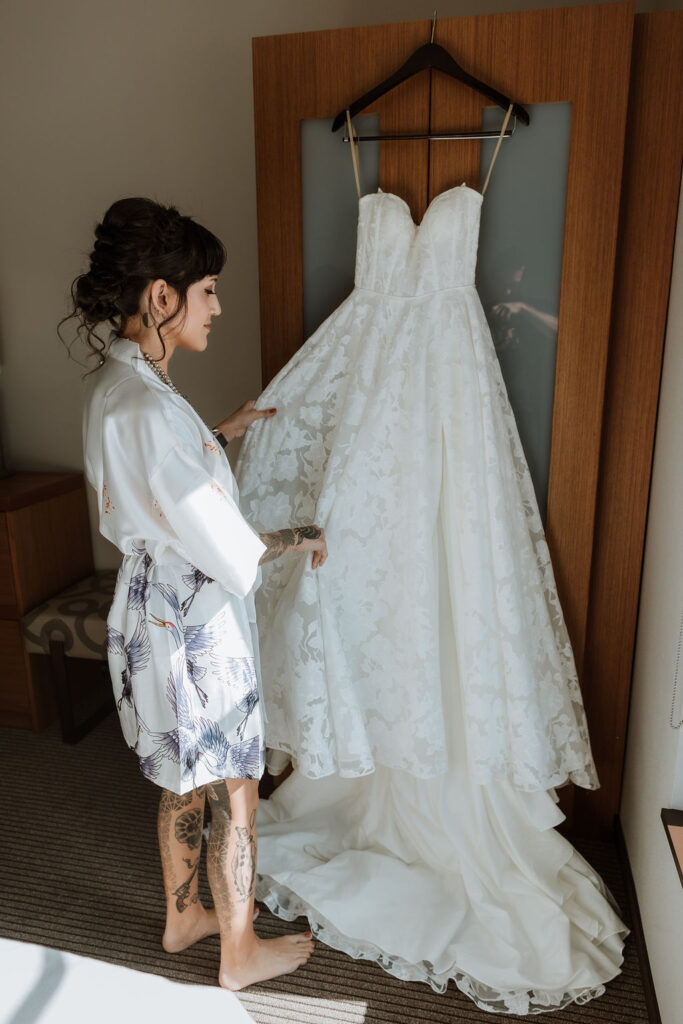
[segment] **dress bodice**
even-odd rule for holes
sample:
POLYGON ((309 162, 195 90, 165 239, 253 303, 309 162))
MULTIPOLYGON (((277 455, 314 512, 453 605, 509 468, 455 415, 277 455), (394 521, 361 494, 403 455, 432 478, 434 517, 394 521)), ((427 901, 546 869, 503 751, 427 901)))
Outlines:
POLYGON ((395 194, 379 191, 360 198, 355 277, 355 286, 393 296, 415 297, 446 289, 474 286, 482 194, 463 183, 436 196, 429 205, 420 224, 414 223, 407 203, 395 194))

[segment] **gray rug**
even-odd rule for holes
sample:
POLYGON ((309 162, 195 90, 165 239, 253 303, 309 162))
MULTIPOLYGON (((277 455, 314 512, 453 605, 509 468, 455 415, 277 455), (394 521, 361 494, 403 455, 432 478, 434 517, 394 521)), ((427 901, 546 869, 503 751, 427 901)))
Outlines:
MULTIPOLYGON (((2 833, 0 863, 0 935, 89 956, 185 982, 215 985, 219 961, 219 938, 211 937, 179 955, 165 954, 160 944, 164 921, 163 890, 156 841, 157 788, 139 775, 136 759, 126 750, 115 715, 111 715, 77 746, 63 746, 55 725, 38 736, 24 730, 0 728, 0 771, 2 775, 2 833)), ((444 995, 436 995, 427 985, 398 981, 373 964, 352 959, 319 943, 309 963, 292 975, 255 986, 238 996, 258 1024, 393 1024, 509 1021, 523 1019, 482 1012, 452 984, 444 995)), ((635 943, 628 937, 624 969, 599 999, 541 1017, 559 1024, 647 1024, 648 1017, 635 943)), ((600 873, 620 903, 624 920, 630 925, 621 872, 614 847, 608 843, 576 841, 577 848, 600 873)), ((264 938, 300 930, 304 921, 287 925, 262 908, 256 929, 264 938)), ((203 898, 211 903, 205 875, 200 882, 203 898)))

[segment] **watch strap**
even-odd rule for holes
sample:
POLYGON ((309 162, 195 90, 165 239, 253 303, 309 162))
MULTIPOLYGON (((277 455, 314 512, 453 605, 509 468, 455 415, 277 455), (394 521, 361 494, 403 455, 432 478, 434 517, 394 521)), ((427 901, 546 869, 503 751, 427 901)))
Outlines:
POLYGON ((217 428, 212 428, 212 433, 215 439, 216 439, 223 449, 225 449, 228 443, 228 440, 222 432, 217 428))

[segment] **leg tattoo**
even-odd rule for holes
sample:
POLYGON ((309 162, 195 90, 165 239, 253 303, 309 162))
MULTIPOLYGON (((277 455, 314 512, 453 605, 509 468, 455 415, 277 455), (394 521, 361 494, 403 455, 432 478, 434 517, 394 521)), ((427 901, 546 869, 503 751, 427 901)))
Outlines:
POLYGON ((164 789, 161 798, 161 809, 168 813, 172 813, 187 807, 192 801, 196 794, 200 794, 199 790, 182 795, 179 795, 164 789))
POLYGON ((204 786, 182 796, 166 790, 162 791, 158 815, 158 835, 166 894, 170 906, 174 899, 176 912, 182 913, 190 906, 199 902, 197 875, 199 865, 203 817, 204 786), (196 858, 183 856, 183 845, 191 851, 198 851, 196 858), (190 870, 190 876, 182 882, 183 862, 190 870))
POLYGON ((185 844, 192 850, 197 849, 201 844, 201 836, 202 830, 203 814, 200 809, 194 808, 183 813, 178 816, 175 822, 175 837, 178 842, 185 844))
POLYGON ((227 869, 228 847, 231 832, 232 815, 229 792, 225 781, 207 785, 207 793, 212 813, 212 818, 207 855, 207 869, 212 892, 222 927, 226 927, 230 919, 231 901, 227 869))
POLYGON ((248 828, 237 826, 235 828, 236 839, 235 848, 231 863, 232 875, 235 889, 242 903, 246 901, 252 896, 254 884, 256 861, 256 848, 254 834, 256 811, 254 810, 250 817, 248 828))
POLYGON ((174 890, 173 894, 176 898, 176 908, 180 914, 189 906, 199 902, 199 896, 197 892, 191 894, 190 890, 194 879, 197 873, 199 865, 199 856, 196 861, 189 877, 181 886, 174 890))

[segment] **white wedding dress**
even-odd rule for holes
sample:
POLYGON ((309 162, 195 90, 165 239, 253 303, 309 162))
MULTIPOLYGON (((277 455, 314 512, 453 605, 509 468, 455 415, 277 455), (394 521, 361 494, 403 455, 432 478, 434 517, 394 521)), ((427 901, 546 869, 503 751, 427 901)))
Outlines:
POLYGON ((418 227, 400 197, 380 191, 360 199, 355 288, 266 388, 258 404, 277 407, 277 416, 250 427, 236 470, 244 516, 261 531, 314 522, 325 527, 330 557, 320 571, 295 555, 266 564, 256 598, 271 767, 282 767, 282 752, 292 757, 296 770, 259 809, 258 897, 283 918, 306 915, 319 939, 353 956, 374 960, 397 977, 445 989, 450 978, 484 1009, 525 1015, 592 999, 619 971, 626 928, 600 876, 553 827, 563 820, 554 788, 570 780, 588 789, 598 787, 581 695, 530 476, 474 279, 482 194, 463 184, 435 197, 418 227))

